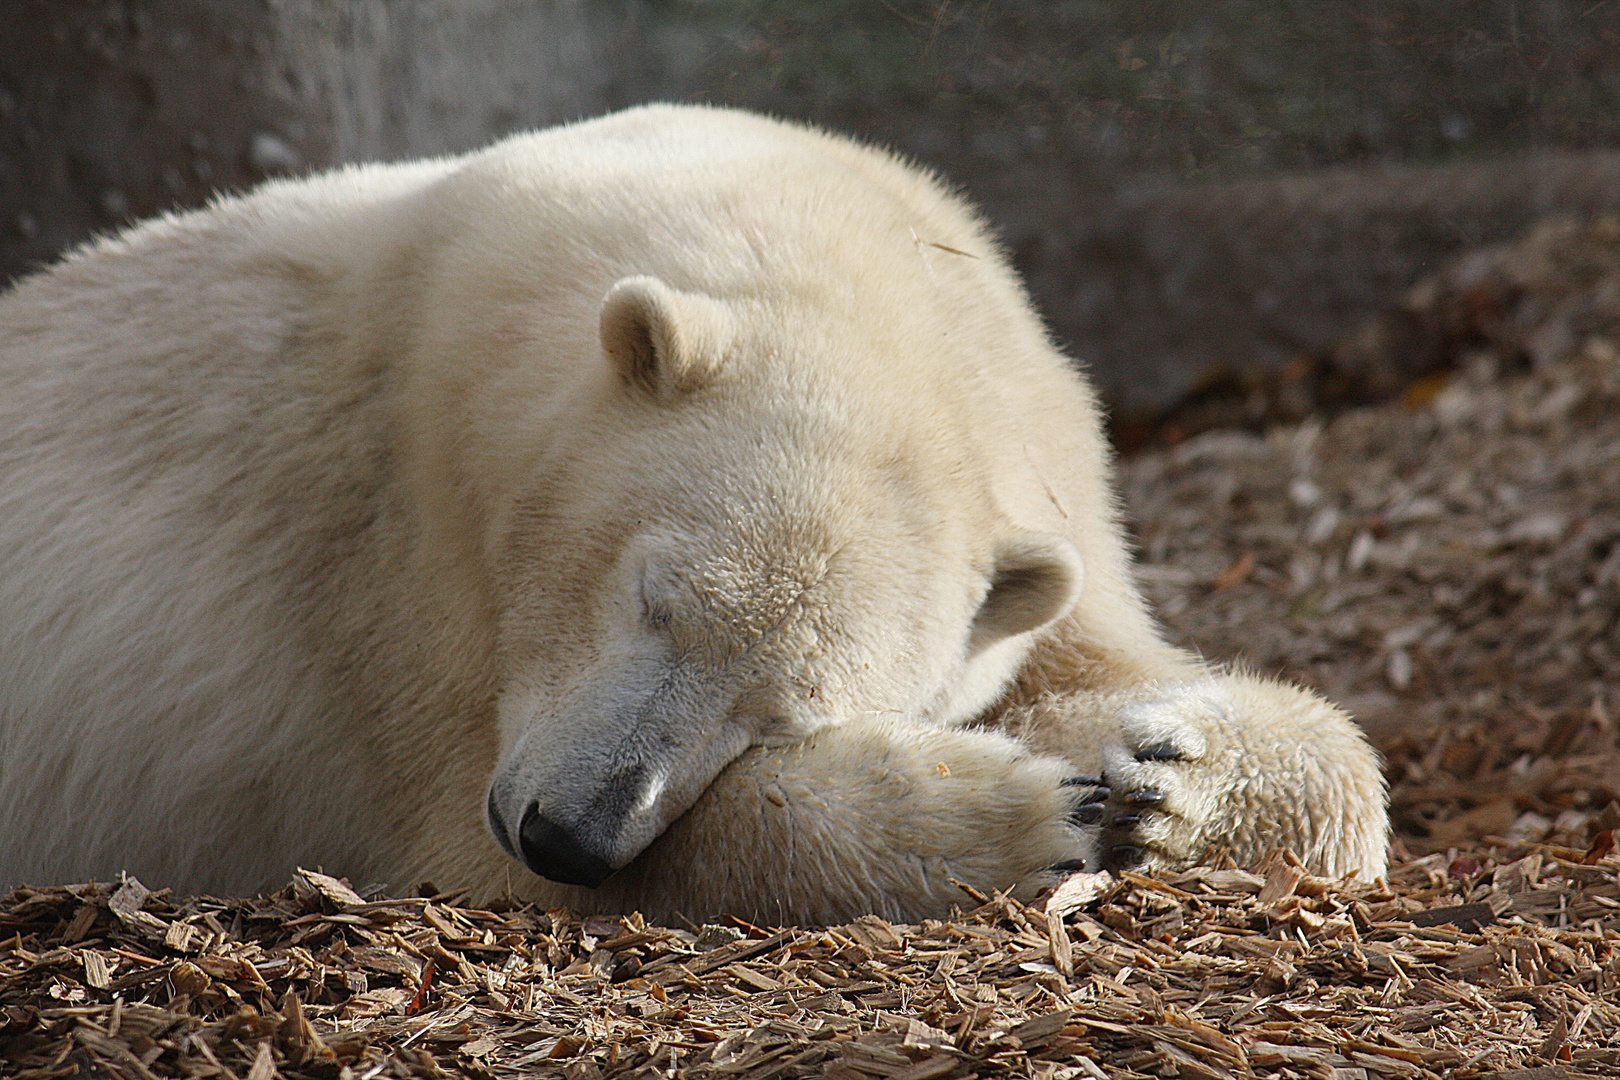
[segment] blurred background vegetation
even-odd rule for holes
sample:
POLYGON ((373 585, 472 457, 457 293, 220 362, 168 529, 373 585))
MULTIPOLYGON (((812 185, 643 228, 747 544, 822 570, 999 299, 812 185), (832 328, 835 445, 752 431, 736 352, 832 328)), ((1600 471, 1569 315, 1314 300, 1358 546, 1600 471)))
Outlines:
POLYGON ((816 122, 895 147, 935 168, 987 207, 1060 341, 1092 370, 1126 420, 1141 420, 1203 389, 1319 356, 1359 321, 1391 305, 1420 273, 1467 246, 1509 237, 1543 215, 1620 209, 1620 0, 1061 0, 61 0, 8 0, 0 47, 0 280, 25 272, 93 231, 274 175, 340 162, 464 150, 506 133, 659 98, 736 105, 816 122))

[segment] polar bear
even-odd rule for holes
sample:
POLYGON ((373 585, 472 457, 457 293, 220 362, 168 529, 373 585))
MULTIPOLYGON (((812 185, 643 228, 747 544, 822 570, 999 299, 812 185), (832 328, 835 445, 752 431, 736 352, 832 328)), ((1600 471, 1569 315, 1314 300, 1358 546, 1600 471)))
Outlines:
POLYGON ((235 894, 277 885, 298 864, 402 890, 418 882, 591 909, 792 922, 939 916, 963 899, 956 883, 1026 895, 1079 867, 1180 867, 1223 851, 1250 864, 1285 846, 1320 873, 1379 875, 1386 861, 1386 800, 1376 757, 1348 718, 1306 690, 1205 666, 1163 642, 1134 585, 1093 392, 1052 344, 984 223, 934 178, 889 154, 807 128, 719 108, 654 106, 514 138, 465 157, 353 168, 266 186, 90 244, 0 299, 0 883, 40 883, 135 873, 151 884, 235 894))

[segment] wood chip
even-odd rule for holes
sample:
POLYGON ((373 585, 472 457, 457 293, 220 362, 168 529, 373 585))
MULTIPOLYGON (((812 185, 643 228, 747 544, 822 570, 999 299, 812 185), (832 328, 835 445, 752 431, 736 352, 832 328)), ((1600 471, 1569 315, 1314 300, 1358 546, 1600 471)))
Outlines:
POLYGON ((1455 905, 1415 912, 1408 918, 1414 927, 1431 927, 1449 924, 1461 930, 1473 931, 1496 922, 1496 913, 1489 904, 1481 902, 1455 905))

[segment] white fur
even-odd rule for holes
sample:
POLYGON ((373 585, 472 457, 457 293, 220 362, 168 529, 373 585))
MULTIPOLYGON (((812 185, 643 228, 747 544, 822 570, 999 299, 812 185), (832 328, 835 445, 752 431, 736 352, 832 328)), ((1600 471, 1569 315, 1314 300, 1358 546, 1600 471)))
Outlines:
POLYGON ((982 224, 932 179, 888 155, 810 130, 729 111, 659 106, 515 138, 465 158, 358 168, 268 186, 92 244, 0 299, 0 883, 105 877, 126 869, 166 886, 239 892, 275 885, 298 863, 403 888, 418 880, 589 906, 794 919, 941 913, 956 899, 950 876, 981 887, 1035 887, 1054 863, 1097 862, 1119 843, 1176 866, 1223 846, 1250 860, 1287 844, 1325 870, 1382 871, 1385 824, 1376 760, 1347 720, 1310 694, 1206 670, 1160 641, 1131 581, 1093 396, 1045 334, 982 224), (618 871, 596 892, 550 884, 510 859, 529 805, 586 837, 618 871), (1106 760, 1120 799, 1155 783, 1171 796, 1132 828, 1077 827, 1068 819, 1083 791, 1060 781, 1106 760), (1133 752, 1157 739, 1182 739, 1185 759, 1143 766, 1133 752), (484 824, 490 791, 503 842, 484 824))

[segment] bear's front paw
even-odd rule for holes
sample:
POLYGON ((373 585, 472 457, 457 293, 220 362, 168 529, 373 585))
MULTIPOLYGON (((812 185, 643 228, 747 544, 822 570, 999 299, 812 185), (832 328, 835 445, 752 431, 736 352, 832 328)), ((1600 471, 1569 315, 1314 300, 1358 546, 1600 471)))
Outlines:
MULTIPOLYGON (((928 835, 904 845, 939 867, 942 876, 986 891, 1003 890, 1020 899, 1029 899, 1073 873, 1100 869, 1097 840, 1109 793, 1099 777, 1078 775, 1063 759, 1030 754, 1028 748, 988 732, 935 733, 931 740, 931 764, 911 790, 913 799, 926 792, 926 802, 912 804, 932 822, 928 835)), ((896 763, 891 753, 886 766, 896 763)))
POLYGON ((1040 754, 1005 734, 977 729, 947 729, 876 718, 829 727, 789 747, 754 747, 728 766, 698 802, 637 860, 593 892, 570 893, 562 899, 597 910, 640 910, 650 918, 711 918, 725 911, 761 924, 833 924, 872 912, 904 923, 947 914, 967 901, 956 882, 985 894, 1000 890, 1026 900, 1078 870, 1098 870, 1097 837, 1108 793, 1097 777, 1080 776, 1068 760, 1040 754))
POLYGON ((1299 688, 1237 674, 1163 687, 1156 696, 1126 705, 1118 712, 1119 738, 1103 749, 1105 783, 1112 790, 1101 821, 1100 855, 1106 868, 1183 868, 1224 852, 1243 865, 1256 865, 1277 848, 1295 851, 1313 872, 1335 876, 1358 870, 1369 877, 1384 872, 1387 830, 1384 790, 1376 755, 1351 721, 1324 700, 1299 688))
POLYGON ((1039 809, 1032 816, 1031 838, 1038 846, 1023 861, 1037 864, 1034 869, 1022 875, 1011 890, 1011 895, 1026 901, 1075 873, 1102 869, 1099 844, 1100 824, 1105 817, 1110 790, 1098 776, 1066 775, 1058 782, 1053 809, 1043 814, 1039 809))
POLYGON ((1234 777, 1219 755, 1212 755, 1208 734, 1225 711, 1226 702, 1207 685, 1179 685, 1153 699, 1128 705, 1120 713, 1120 741, 1104 747, 1106 805, 1101 806, 1099 847, 1102 865, 1110 869, 1129 869, 1141 866, 1176 867, 1190 864, 1206 853, 1211 828, 1234 777))

